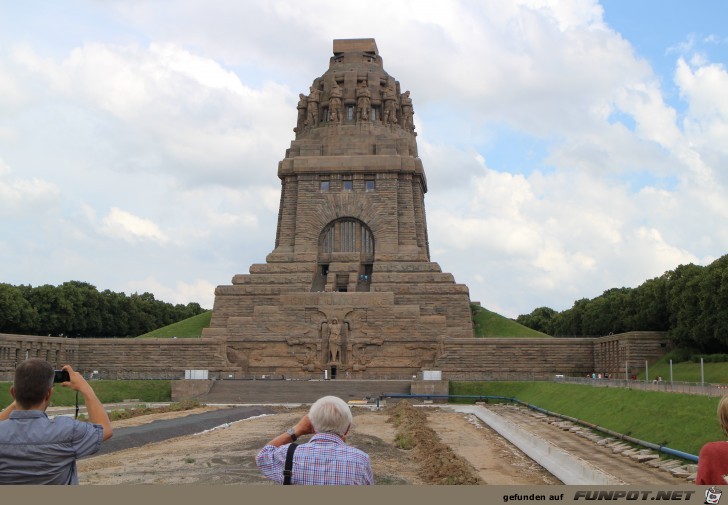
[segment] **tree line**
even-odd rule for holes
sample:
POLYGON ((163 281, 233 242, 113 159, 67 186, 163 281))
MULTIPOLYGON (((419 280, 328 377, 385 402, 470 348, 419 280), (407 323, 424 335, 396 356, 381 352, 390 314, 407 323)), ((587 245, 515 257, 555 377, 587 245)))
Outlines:
POLYGON ((539 307, 529 314, 517 316, 516 322, 553 336, 592 336, 631 331, 667 331, 670 339, 676 347, 704 353, 724 353, 728 351, 728 254, 707 266, 681 265, 659 277, 648 280, 636 288, 614 288, 593 299, 582 299, 575 301, 572 308, 559 312, 547 307, 539 307))
POLYGON ((85 282, 69 281, 58 286, 48 285, 33 287, 29 285, 16 286, 0 283, 0 333, 88 338, 134 337, 201 313, 205 311, 198 303, 179 304, 175 305, 157 300, 149 293, 127 295, 106 290, 99 292, 95 286, 85 282))

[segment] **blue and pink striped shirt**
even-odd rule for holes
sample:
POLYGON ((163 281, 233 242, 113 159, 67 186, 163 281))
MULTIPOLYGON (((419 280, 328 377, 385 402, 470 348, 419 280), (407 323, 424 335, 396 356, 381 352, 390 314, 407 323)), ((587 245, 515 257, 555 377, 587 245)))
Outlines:
MULTIPOLYGON (((326 433, 314 434, 308 443, 300 444, 294 453, 291 483, 295 485, 373 485, 373 475, 369 456, 361 450, 349 446, 337 435, 326 433)), ((262 474, 277 483, 282 485, 286 455, 289 444, 278 447, 267 445, 256 455, 256 463, 262 474)))

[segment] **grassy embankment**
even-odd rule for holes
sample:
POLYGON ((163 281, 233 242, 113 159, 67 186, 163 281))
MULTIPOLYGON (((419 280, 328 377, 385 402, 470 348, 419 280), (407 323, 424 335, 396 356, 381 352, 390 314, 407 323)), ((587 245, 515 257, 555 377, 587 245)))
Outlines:
MULTIPOLYGON (((139 400, 141 402, 169 402, 171 398, 171 382, 167 380, 126 380, 122 381, 104 380, 94 380, 90 382, 96 394, 103 403, 115 403, 131 399, 139 400)), ((56 384, 51 399, 51 406, 68 406, 75 405, 76 392, 56 384)), ((13 401, 9 391, 11 382, 0 382, 0 406, 5 407, 13 401)), ((83 397, 79 393, 79 405, 83 405, 83 397)))
POLYGON ((599 388, 590 386, 541 382, 450 382, 450 393, 460 395, 487 395, 512 397, 548 410, 586 421, 639 439, 697 455, 701 446, 706 442, 725 439, 718 424, 716 411, 719 398, 694 395, 642 391, 619 388, 599 388))
POLYGON ((192 317, 139 336, 135 338, 197 338, 201 336, 203 329, 208 327, 211 319, 212 311, 207 311, 192 317))
POLYGON ((479 307, 474 318, 474 332, 476 337, 495 338, 517 338, 521 337, 538 338, 550 338, 550 336, 522 325, 513 320, 481 307, 479 307))
MULTIPOLYGON (((699 362, 686 361, 678 363, 673 362, 672 369, 672 381, 701 383, 701 370, 699 362)), ((709 363, 707 362, 703 364, 704 382, 707 384, 728 384, 728 362, 709 363)), ((670 370, 669 355, 662 358, 654 364, 650 364, 648 370, 650 382, 659 376, 665 381, 670 381, 670 370)), ((638 379, 645 380, 645 372, 643 371, 638 375, 638 379)))

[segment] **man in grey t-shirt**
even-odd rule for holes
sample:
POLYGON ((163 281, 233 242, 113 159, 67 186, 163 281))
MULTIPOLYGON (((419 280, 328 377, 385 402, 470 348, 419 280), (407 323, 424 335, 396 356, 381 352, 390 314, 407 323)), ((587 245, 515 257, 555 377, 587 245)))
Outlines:
POLYGON ((76 458, 96 453, 100 448, 102 442, 112 436, 111 424, 107 413, 91 387, 82 376, 69 365, 62 367, 69 375, 69 381, 62 382, 61 386, 70 388, 83 394, 90 423, 83 422, 60 416, 50 421, 45 412, 49 404, 54 384, 54 371, 49 362, 33 358, 25 361, 16 367, 14 382, 10 390, 14 401, 0 413, 0 484, 78 484, 76 458))

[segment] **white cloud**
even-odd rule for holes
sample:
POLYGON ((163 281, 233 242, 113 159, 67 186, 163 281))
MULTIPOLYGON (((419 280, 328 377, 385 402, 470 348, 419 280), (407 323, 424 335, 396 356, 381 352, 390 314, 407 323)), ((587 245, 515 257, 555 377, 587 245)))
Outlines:
POLYGON ((37 178, 25 179, 11 176, 11 167, 0 158, 0 218, 6 218, 25 219, 46 212, 56 206, 60 198, 60 191, 53 183, 37 178))
POLYGON ((14 76, 10 65, 0 61, 0 111, 7 111, 14 112, 26 104, 27 98, 27 93, 22 88, 22 84, 14 76))
POLYGON ((147 219, 141 218, 129 212, 116 208, 112 208, 108 214, 102 220, 100 232, 112 238, 124 240, 128 242, 147 241, 155 242, 158 244, 165 244, 169 239, 167 235, 163 232, 158 225, 147 219))
MULTIPOLYGON (((681 95, 688 103, 688 110, 684 121, 684 125, 690 144, 700 152, 702 158, 708 165, 718 167, 724 166, 728 158, 728 98, 725 91, 728 87, 728 73, 723 65, 717 64, 705 64, 700 66, 692 67, 681 57, 676 64, 675 80, 680 90, 681 95)), ((724 184, 728 181, 726 177, 726 171, 722 170, 714 175, 721 178, 724 184)))
POLYGON ((663 76, 623 37, 604 22, 601 4, 591 0, 538 0, 461 2, 372 0, 365 5, 327 0, 260 2, 178 0, 172 9, 164 3, 121 1, 94 11, 109 23, 108 30, 88 29, 62 35, 56 48, 29 34, 0 52, 0 156, 12 162, 16 175, 0 163, 0 217, 12 216, 24 272, 41 269, 66 280, 87 275, 102 288, 154 292, 158 298, 185 304, 193 298, 211 307, 212 285, 244 271, 273 249, 280 188, 275 169, 293 137, 296 97, 327 69, 333 38, 375 37, 387 71, 412 91, 420 152, 428 178, 426 202, 432 256, 488 308, 513 316, 543 305, 563 310, 578 298, 595 296, 611 287, 636 284, 685 262, 706 262, 727 252, 728 182, 728 76, 724 64, 711 62, 696 39, 666 57, 675 58, 674 76, 663 76), (15 215, 46 217, 37 227, 22 232, 15 215), (672 79, 679 92, 671 97, 662 87, 672 79), (43 255, 51 243, 55 252, 50 260, 43 255))
POLYGON ((143 279, 133 280, 126 283, 124 291, 130 293, 138 293, 149 292, 154 293, 156 299, 175 304, 181 304, 186 305, 192 301, 196 301, 204 308, 212 308, 214 300, 214 292, 215 286, 208 281, 203 279, 196 279, 189 282, 179 281, 170 285, 158 280, 154 275, 143 279))
POLYGON ((89 43, 73 49, 65 60, 59 63, 39 57, 31 48, 20 47, 15 50, 15 59, 30 70, 46 78, 54 91, 77 103, 76 107, 94 107, 112 116, 101 119, 114 134, 104 140, 112 145, 124 168, 166 173, 190 183, 259 181, 260 167, 274 164, 290 137, 290 123, 295 119, 295 98, 285 86, 267 82, 255 88, 243 84, 237 75, 214 61, 170 44, 152 44, 148 47, 89 43), (199 169, 205 167, 204 175, 199 169))

